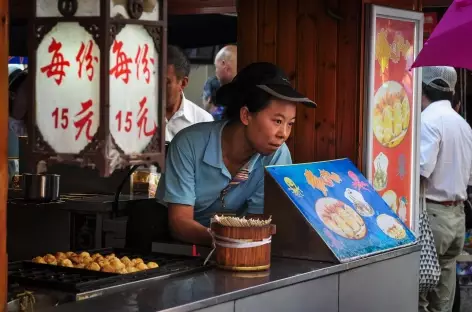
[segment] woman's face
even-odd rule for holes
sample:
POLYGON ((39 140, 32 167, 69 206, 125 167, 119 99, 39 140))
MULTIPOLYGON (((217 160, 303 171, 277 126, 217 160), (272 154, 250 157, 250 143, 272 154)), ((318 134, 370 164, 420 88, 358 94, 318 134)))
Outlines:
POLYGON ((246 138, 254 150, 263 155, 269 155, 275 152, 289 137, 296 117, 296 103, 275 99, 273 99, 266 108, 256 113, 250 113, 246 107, 241 109, 241 121, 246 127, 246 138))

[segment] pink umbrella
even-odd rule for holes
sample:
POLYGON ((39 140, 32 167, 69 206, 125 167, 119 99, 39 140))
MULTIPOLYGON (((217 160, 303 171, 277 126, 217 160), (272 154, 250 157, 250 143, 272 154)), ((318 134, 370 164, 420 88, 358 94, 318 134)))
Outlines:
POLYGON ((460 68, 466 68, 472 70, 472 0, 455 0, 449 8, 434 30, 413 64, 411 68, 426 66, 450 66, 460 68))

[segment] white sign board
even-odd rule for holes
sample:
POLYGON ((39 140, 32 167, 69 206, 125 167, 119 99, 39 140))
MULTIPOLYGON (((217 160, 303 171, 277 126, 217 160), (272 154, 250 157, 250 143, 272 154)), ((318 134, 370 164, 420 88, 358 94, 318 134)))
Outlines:
POLYGON ((76 154, 80 152, 89 144, 96 133, 99 125, 99 84, 100 78, 99 59, 100 53, 99 48, 89 33, 77 23, 58 23, 43 39, 36 50, 36 88, 35 92, 36 100, 36 123, 44 139, 57 153, 76 154))
POLYGON ((158 121, 158 55, 152 38, 141 25, 127 25, 117 35, 110 49, 110 112, 109 119, 110 131, 116 143, 127 155, 141 153, 151 141, 159 126, 158 121))

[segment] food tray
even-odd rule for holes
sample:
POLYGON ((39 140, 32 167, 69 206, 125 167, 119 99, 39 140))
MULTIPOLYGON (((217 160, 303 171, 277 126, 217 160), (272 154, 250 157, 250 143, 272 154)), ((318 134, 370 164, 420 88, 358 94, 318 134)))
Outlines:
POLYGON ((203 263, 203 259, 195 257, 179 256, 155 253, 142 253, 126 249, 112 248, 87 250, 90 254, 99 253, 104 256, 114 253, 119 258, 127 255, 130 259, 137 258, 141 258, 146 263, 152 261, 157 263, 159 267, 154 269, 150 269, 133 273, 123 274, 99 272, 89 270, 34 263, 31 261, 20 261, 9 264, 9 270, 8 274, 9 282, 15 282, 23 285, 27 285, 39 287, 59 289, 68 292, 72 292, 76 293, 98 289, 156 277, 168 277, 200 270, 204 269, 203 263))

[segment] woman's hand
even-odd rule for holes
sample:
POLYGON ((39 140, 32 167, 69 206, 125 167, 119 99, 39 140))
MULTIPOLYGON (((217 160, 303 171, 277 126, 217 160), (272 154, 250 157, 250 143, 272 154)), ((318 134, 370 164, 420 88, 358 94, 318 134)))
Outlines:
POLYGON ((202 226, 201 224, 194 220, 194 207, 186 205, 178 204, 168 203, 168 216, 169 228, 173 237, 178 240, 189 243, 200 245, 211 246, 212 242, 212 238, 206 227, 202 226))

